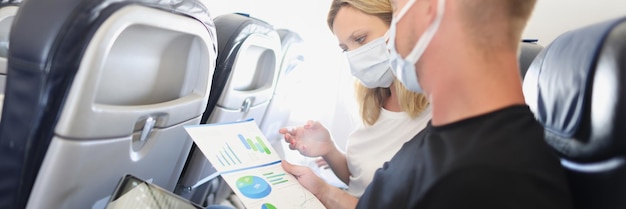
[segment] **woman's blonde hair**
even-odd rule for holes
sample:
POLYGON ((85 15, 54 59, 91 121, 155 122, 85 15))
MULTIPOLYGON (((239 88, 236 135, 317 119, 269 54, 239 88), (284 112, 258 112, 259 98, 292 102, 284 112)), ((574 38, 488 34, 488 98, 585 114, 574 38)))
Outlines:
MULTIPOLYGON (((385 101, 389 98, 391 93, 390 88, 394 87, 402 111, 406 112, 411 118, 415 118, 427 107, 429 103, 426 97, 422 94, 415 93, 410 91, 396 79, 389 88, 368 88, 364 86, 357 80, 355 83, 355 94, 359 105, 360 115, 364 123, 368 125, 372 125, 380 118, 380 113, 385 101)), ((334 20, 339 10, 345 6, 350 6, 370 15, 376 16, 385 22, 389 27, 392 17, 392 8, 389 0, 333 0, 328 14, 327 21, 330 30, 333 31, 334 20)))
POLYGON ((407 89, 399 80, 395 79, 392 85, 388 88, 368 88, 363 85, 357 80, 355 83, 355 92, 359 107, 359 113, 364 123, 368 125, 372 125, 377 121, 380 116, 381 108, 383 107, 384 103, 391 93, 390 88, 395 88, 396 93, 401 110, 407 113, 411 118, 415 118, 428 107, 429 103, 425 95, 413 92, 407 89))
POLYGON ((331 4, 327 18, 327 23, 332 33, 333 30, 334 20, 338 12, 341 8, 345 6, 349 6, 353 7, 366 14, 375 16, 382 19, 389 27, 392 19, 392 9, 391 4, 389 0, 333 0, 331 4))

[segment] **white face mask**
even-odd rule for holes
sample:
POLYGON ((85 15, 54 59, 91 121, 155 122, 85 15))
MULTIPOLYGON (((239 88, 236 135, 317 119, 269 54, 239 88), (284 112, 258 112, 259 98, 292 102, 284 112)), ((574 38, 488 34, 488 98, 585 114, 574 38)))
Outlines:
POLYGON ((416 72, 415 65, 422 55, 438 29, 444 13, 445 0, 438 0, 437 15, 434 21, 424 32, 417 41, 415 46, 405 59, 401 57, 396 50, 395 43, 397 23, 405 14, 409 10, 416 0, 410 0, 399 12, 397 16, 393 17, 389 31, 390 32, 389 43, 388 45, 391 57, 390 62, 394 73, 397 78, 407 89, 417 93, 422 93, 423 91, 419 83, 416 72))
POLYGON ((386 40, 386 36, 384 36, 373 40, 355 50, 346 52, 352 75, 356 77, 366 88, 389 87, 394 79, 393 74, 390 69, 389 58, 389 52, 385 42, 386 40))

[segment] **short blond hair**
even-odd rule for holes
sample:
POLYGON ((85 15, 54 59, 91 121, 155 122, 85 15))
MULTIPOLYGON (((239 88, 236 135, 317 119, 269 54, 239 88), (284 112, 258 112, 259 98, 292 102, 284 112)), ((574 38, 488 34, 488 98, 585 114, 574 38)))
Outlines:
POLYGON ((488 50, 493 50, 500 47, 504 47, 516 49, 520 42, 522 33, 535 6, 537 0, 456 0, 462 2, 459 5, 461 13, 460 18, 469 34, 481 48, 488 50))

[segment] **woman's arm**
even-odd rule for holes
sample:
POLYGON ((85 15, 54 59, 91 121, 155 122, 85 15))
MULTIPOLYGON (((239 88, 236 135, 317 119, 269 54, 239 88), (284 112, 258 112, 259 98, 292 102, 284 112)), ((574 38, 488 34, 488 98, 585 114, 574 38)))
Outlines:
POLYGON ((347 185, 349 184, 350 176, 351 174, 348 168, 346 157, 345 153, 341 152, 340 150, 335 147, 330 151, 326 155, 322 156, 323 158, 334 173, 339 179, 347 185))

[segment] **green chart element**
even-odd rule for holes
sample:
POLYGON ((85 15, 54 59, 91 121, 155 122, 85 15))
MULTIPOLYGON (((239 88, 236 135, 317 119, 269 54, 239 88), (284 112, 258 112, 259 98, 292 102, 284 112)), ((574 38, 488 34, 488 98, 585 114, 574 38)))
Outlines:
POLYGON ((246 148, 246 149, 256 151, 270 155, 271 153, 270 149, 266 146, 261 137, 257 136, 255 137, 256 141, 255 143, 252 139, 243 137, 243 135, 242 134, 238 134, 238 136, 240 139, 240 140, 246 148))
POLYGON ((273 205, 268 203, 264 203, 261 208, 262 209, 278 209, 273 205))
POLYGON ((264 173, 263 176, 268 180, 270 184, 275 185, 281 184, 287 182, 289 181, 286 179, 284 179, 284 175, 285 177, 286 173, 279 173, 277 174, 273 172, 267 172, 269 173, 264 173))

